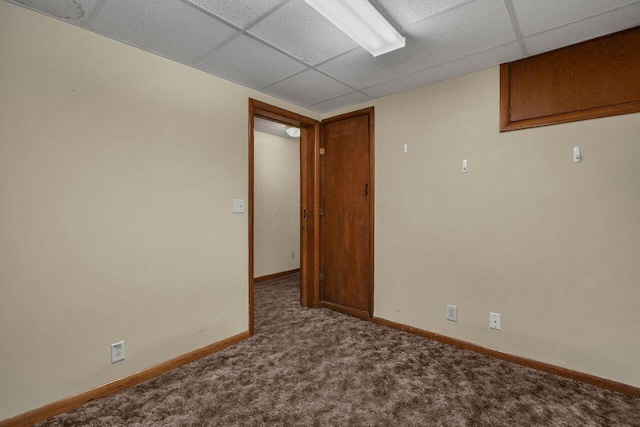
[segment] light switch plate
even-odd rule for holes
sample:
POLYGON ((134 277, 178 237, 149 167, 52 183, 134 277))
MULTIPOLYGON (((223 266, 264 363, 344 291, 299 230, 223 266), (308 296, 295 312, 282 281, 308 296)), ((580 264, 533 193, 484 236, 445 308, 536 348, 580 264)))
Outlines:
POLYGON ((233 199, 233 213, 244 213, 245 211, 245 203, 244 199, 233 199))

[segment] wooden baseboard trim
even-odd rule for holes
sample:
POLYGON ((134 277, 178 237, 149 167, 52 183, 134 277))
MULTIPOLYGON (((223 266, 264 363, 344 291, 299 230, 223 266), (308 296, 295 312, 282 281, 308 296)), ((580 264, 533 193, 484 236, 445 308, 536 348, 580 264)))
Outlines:
POLYGON ((280 272, 254 278, 254 283, 257 283, 266 281, 278 278, 289 275, 295 273, 300 272, 300 268, 296 269, 280 272))
POLYGON ((142 370, 130 375, 77 394, 43 406, 8 419, 0 421, 0 427, 15 427, 30 426, 35 423, 44 421, 50 418, 93 401, 123 390, 172 370, 230 346, 238 343, 250 337, 250 333, 246 331, 164 362, 142 370))
POLYGON ((638 398, 640 398, 640 388, 589 374, 569 369, 523 357, 509 354, 483 347, 479 345, 435 333, 377 317, 368 319, 377 324, 444 343, 516 364, 596 386, 638 398))
POLYGON ((341 305, 336 303, 324 301, 320 301, 319 305, 320 307, 330 309, 350 316, 355 317, 366 320, 372 320, 372 318, 368 312, 363 311, 341 305))

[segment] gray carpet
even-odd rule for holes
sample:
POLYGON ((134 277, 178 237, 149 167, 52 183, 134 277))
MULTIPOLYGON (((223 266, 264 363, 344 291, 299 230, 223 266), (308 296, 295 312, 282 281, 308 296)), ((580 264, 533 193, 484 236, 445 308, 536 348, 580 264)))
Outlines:
POLYGON ((47 426, 342 426, 640 426, 640 400, 477 354, 366 322, 324 309, 316 310, 300 308, 298 302, 298 276, 292 276, 256 285, 256 335, 248 340, 132 388, 84 406, 40 424, 47 426))

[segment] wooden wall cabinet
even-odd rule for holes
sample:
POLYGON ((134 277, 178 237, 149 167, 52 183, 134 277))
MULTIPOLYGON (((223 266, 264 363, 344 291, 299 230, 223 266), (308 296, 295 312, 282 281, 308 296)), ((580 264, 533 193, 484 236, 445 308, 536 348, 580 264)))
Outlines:
POLYGON ((502 65, 500 69, 500 128, 501 132, 629 113, 640 112, 640 26, 635 28, 502 65))

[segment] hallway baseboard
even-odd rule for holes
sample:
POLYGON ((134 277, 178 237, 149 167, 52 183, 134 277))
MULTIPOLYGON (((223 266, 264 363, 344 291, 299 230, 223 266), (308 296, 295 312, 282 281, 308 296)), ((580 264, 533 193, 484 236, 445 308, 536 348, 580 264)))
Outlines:
POLYGON ((254 278, 254 283, 258 283, 263 282, 269 280, 275 279, 289 275, 300 271, 300 268, 291 270, 275 273, 258 277, 254 278))

